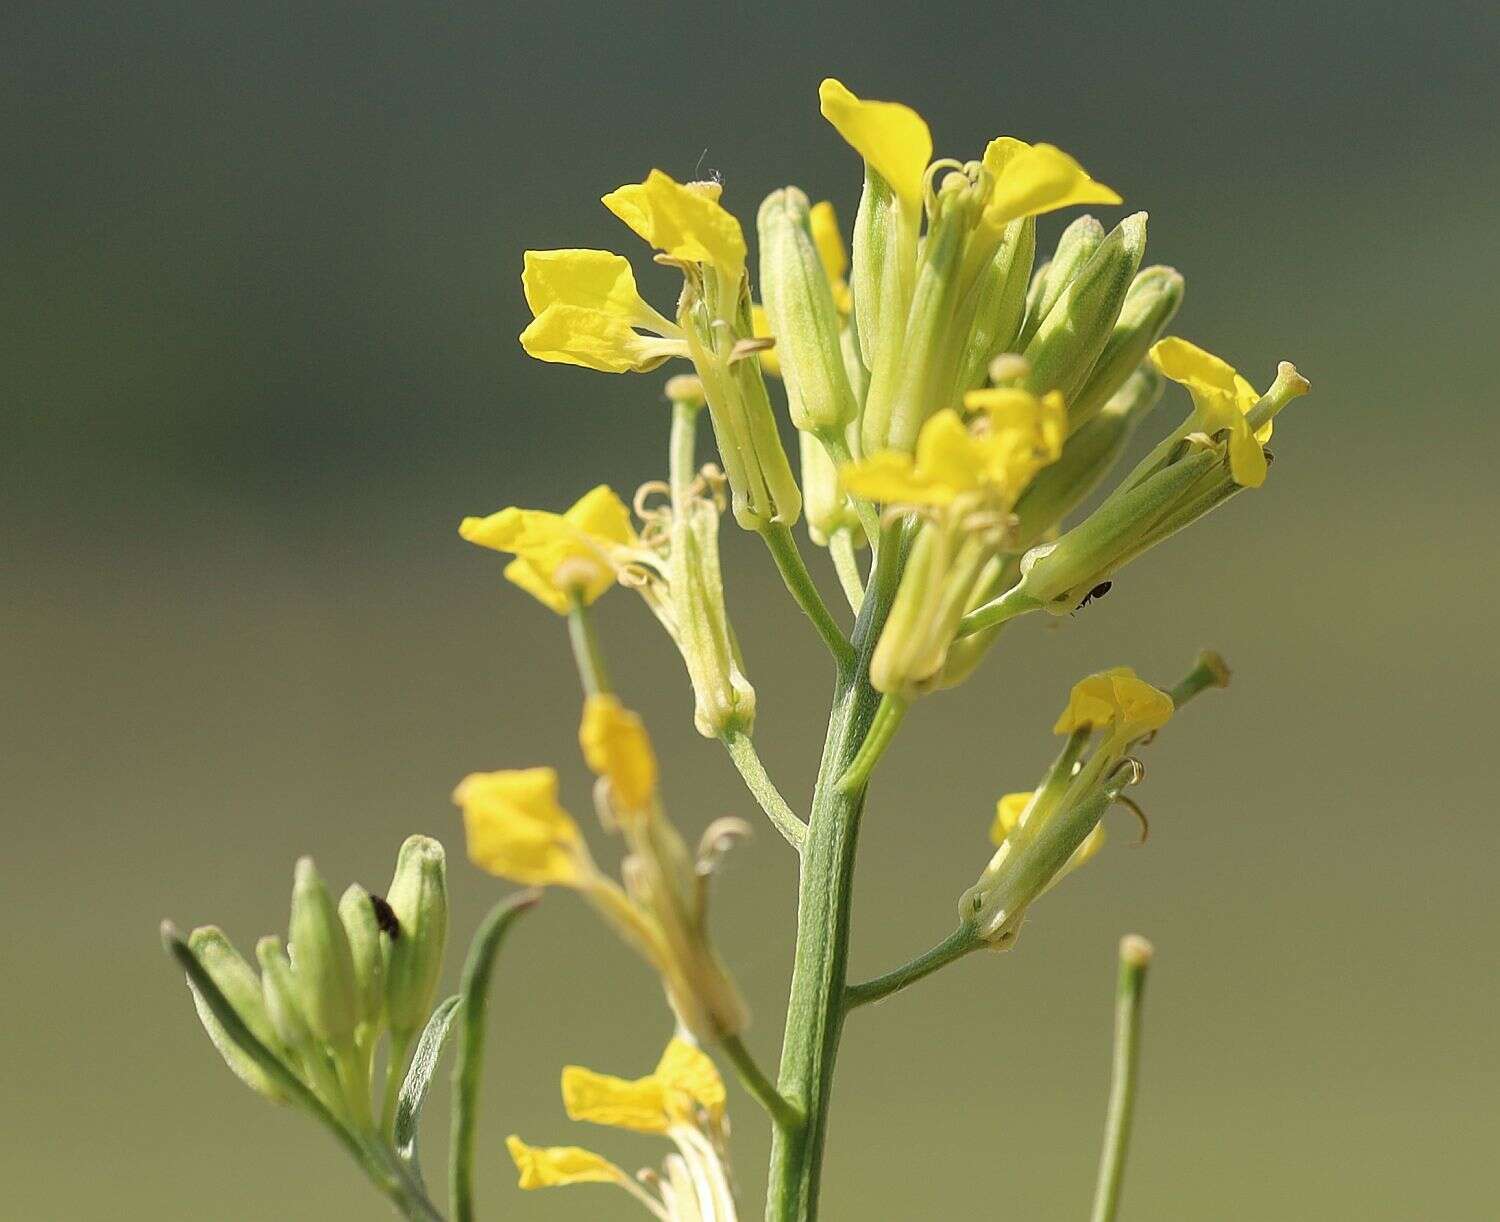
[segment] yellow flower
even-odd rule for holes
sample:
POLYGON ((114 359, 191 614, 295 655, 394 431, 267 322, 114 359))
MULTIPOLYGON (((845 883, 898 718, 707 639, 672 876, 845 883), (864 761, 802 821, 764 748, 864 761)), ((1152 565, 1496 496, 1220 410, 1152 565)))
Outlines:
POLYGON ((737 279, 745 265, 746 245, 739 221, 718 204, 720 189, 716 183, 680 184, 660 170, 652 170, 643 183, 625 185, 601 198, 605 206, 649 244, 677 261, 709 264, 732 279, 737 279))
MULTIPOLYGON (((991 842, 999 847, 1005 845, 1009 836, 1019 827, 1026 827, 1031 821, 1036 791, 1023 791, 1004 795, 997 802, 996 816, 990 831, 991 842)), ((1105 832, 1102 822, 1097 824, 1070 856, 1063 868, 1052 879, 1049 887, 1093 857, 1103 845, 1105 832)))
POLYGON ((652 1075, 631 1081, 576 1066, 566 1066, 562 1075, 562 1092, 565 1109, 570 1119, 652 1134, 667 1134, 675 1124, 695 1124, 699 1108, 713 1121, 722 1120, 725 1102, 725 1087, 711 1059, 695 1045, 679 1037, 673 1037, 652 1075))
POLYGON ((639 715, 623 707, 612 695, 591 695, 587 698, 580 730, 580 744, 589 769, 609 780, 615 800, 626 810, 640 810, 649 804, 656 790, 657 764, 650 740, 639 715))
POLYGON ((829 201, 821 201, 810 208, 809 221, 812 237, 832 290, 835 305, 841 314, 848 315, 852 305, 852 295, 846 279, 849 268, 849 259, 833 204, 829 201))
POLYGON ((567 614, 574 596, 591 604, 615 583, 617 572, 614 549, 632 547, 636 542, 627 507, 613 491, 602 484, 588 492, 563 514, 510 507, 483 518, 469 517, 462 521, 459 534, 467 541, 517 556, 504 570, 504 576, 559 614, 567 614))
POLYGON ((1194 402, 1196 421, 1202 431, 1212 434, 1222 430, 1228 430, 1231 475, 1236 483, 1245 487, 1259 487, 1266 478, 1267 464, 1262 445, 1273 435, 1270 419, 1257 431, 1251 431, 1246 415, 1261 397, 1253 386, 1225 361, 1179 337, 1169 337, 1154 344, 1149 354, 1152 363, 1162 374, 1187 388, 1194 402))
POLYGON ((1053 391, 1040 399, 1018 389, 971 392, 965 404, 984 413, 986 426, 977 431, 966 427, 956 410, 944 409, 927 420, 919 433, 915 456, 888 450, 844 467, 840 478, 845 491, 872 500, 905 505, 946 506, 975 497, 996 501, 1008 509, 1038 469, 1057 459, 1066 435, 1066 412, 1061 395, 1053 391))
POLYGON ((914 110, 900 103, 862 100, 836 79, 829 78, 820 83, 819 94, 821 112, 848 144, 860 154, 870 168, 886 181, 909 212, 920 210, 925 173, 932 158, 933 145, 928 125, 914 110))
POLYGON ((994 179, 983 214, 985 222, 994 229, 1000 229, 1013 220, 1036 216, 1066 207, 1085 204, 1121 204, 1122 198, 1109 187, 1097 182, 1069 155, 1050 144, 1031 145, 1012 137, 998 137, 987 146, 983 159, 983 167, 994 179))
POLYGON ((524 1190, 584 1183, 613 1183, 634 1189, 634 1182, 622 1169, 593 1152, 577 1147, 535 1147, 527 1145, 519 1136, 513 1134, 507 1138, 507 1147, 519 1173, 519 1187, 524 1190))
POLYGON ((1142 680, 1128 667, 1116 667, 1087 677, 1073 686, 1068 703, 1054 727, 1055 734, 1069 734, 1082 729, 1106 729, 1117 741, 1129 741, 1164 726, 1174 710, 1170 696, 1142 680))
POLYGON ((558 803, 558 776, 553 768, 537 768, 469 774, 456 788, 452 797, 462 810, 470 859, 482 869, 526 885, 578 885, 594 871, 577 824, 558 803))

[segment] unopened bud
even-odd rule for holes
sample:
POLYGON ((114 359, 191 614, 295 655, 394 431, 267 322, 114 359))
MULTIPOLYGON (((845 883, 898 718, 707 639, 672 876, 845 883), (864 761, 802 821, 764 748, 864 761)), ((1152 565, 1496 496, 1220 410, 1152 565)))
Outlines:
POLYGON ((1070 429, 1075 431, 1093 418, 1141 365, 1150 347, 1161 337, 1180 306, 1185 288, 1183 277, 1173 269, 1155 265, 1140 272, 1130 286, 1118 319, 1104 349, 1086 381, 1068 403, 1070 429))
POLYGON ((383 1018, 386 952, 373 897, 364 887, 353 883, 341 897, 338 911, 350 944, 357 994, 359 1023, 376 1028, 383 1018))
MULTIPOLYGON (((283 1045, 267 1012, 259 981, 254 971, 218 927, 208 926, 193 930, 188 939, 188 946, 207 974, 253 1035, 274 1052, 283 1052, 283 1045)), ((210 1039, 230 1069, 254 1091, 274 1101, 285 1102, 285 1095, 260 1066, 234 1042, 195 987, 191 992, 198 1015, 210 1039)))
POLYGON ((1038 395, 1056 388, 1069 398, 1084 384, 1109 339, 1143 255, 1146 242, 1146 215, 1143 211, 1126 218, 1106 238, 1060 294, 1023 352, 1033 366, 1026 388, 1038 395))
POLYGON ((310 858, 299 859, 295 871, 289 933, 299 999, 310 1029, 319 1042, 335 1050, 351 1046, 357 1019, 357 999, 353 960, 348 938, 328 890, 310 858))
POLYGON ((1027 293, 1025 325, 1020 334, 1020 347, 1028 344, 1044 319, 1064 291, 1075 278, 1105 239, 1105 228, 1094 216, 1084 215, 1070 223, 1060 236, 1052 258, 1039 270, 1027 293))
POLYGON ((281 1043, 301 1057, 314 1053, 316 1041, 301 1006, 293 968, 279 937, 268 935, 257 941, 256 952, 262 974, 261 983, 266 1011, 281 1043))
POLYGON ((990 362, 1000 354, 1019 348, 1023 342, 1018 337, 1026 310, 1027 285, 1035 253, 1035 218, 1027 217, 1008 224, 996 253, 982 270, 973 291, 977 296, 974 316, 961 360, 957 388, 961 392, 979 387, 990 362))
POLYGON ((386 1014, 393 1038, 404 1044, 427 1022, 434 1002, 447 938, 448 910, 444 849, 434 838, 413 834, 402 845, 387 900, 400 925, 389 950, 386 985, 386 1014))
POLYGON ((668 379, 665 385, 665 394, 669 401, 677 406, 701 409, 706 403, 701 379, 693 375, 681 374, 668 379))
POLYGON ((776 346, 792 422, 800 430, 816 432, 840 430, 854 418, 857 409, 840 350, 840 324, 830 285, 811 231, 809 202, 805 194, 792 186, 770 193, 759 209, 760 285, 764 307, 776 346))

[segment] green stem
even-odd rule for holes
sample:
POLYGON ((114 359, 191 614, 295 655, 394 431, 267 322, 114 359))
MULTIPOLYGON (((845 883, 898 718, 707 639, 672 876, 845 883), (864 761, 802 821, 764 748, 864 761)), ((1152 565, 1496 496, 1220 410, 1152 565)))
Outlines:
POLYGON ((842 529, 835 532, 828 541, 829 552, 837 575, 851 609, 857 616, 864 598, 864 583, 856 558, 853 535, 851 529, 842 529))
POLYGON ((784 525, 772 522, 759 531, 769 549, 787 588, 824 640, 838 665, 846 669, 853 661, 853 648, 827 609, 808 571, 790 529, 784 525))
POLYGON ((1041 602, 1031 595, 1023 594, 1018 586, 963 616, 959 623, 955 639, 965 637, 987 628, 996 627, 1012 619, 1041 607, 1041 602))
POLYGON ((1111 1089, 1107 1111, 1104 1141, 1090 1222, 1113 1222, 1119 1205, 1134 1106, 1138 1076, 1141 1016, 1145 980, 1153 952, 1151 944, 1137 935, 1127 935, 1120 944, 1120 963, 1117 989, 1111 1089))
POLYGON ((903 720, 908 707, 906 699, 887 692, 882 698, 870 728, 853 761, 838 781, 840 789, 851 792, 865 787, 874 768, 892 741, 903 720))
POLYGON ((568 612, 569 639, 585 695, 607 694, 612 690, 605 664, 602 650, 595 627, 591 607, 576 597, 568 612))
POLYGON ((471 943, 463 971, 457 1016, 459 1041, 454 1069, 450 1161, 450 1208, 455 1222, 473 1222, 474 1214, 472 1169, 476 1143, 478 1095, 483 1062, 489 983, 500 944, 514 919, 537 903, 541 895, 532 890, 511 896, 491 910, 471 943))
POLYGON ((730 728, 720 737, 750 791, 779 833, 800 852, 806 837, 807 825, 791 809, 767 774, 749 735, 736 728, 730 728))
POLYGON ((848 1010, 880 1000, 918 981, 983 945, 977 930, 972 924, 965 923, 943 941, 909 962, 890 972, 862 983, 848 987, 844 996, 844 1009, 848 1010))
POLYGON ((674 402, 673 407, 669 446, 669 473, 672 504, 674 513, 682 513, 688 489, 696 477, 696 421, 701 404, 692 402, 674 402))
POLYGON ((811 810, 799 884, 798 932, 777 1090, 805 1117, 797 1127, 774 1129, 767 1199, 767 1222, 810 1222, 815 1218, 834 1066, 843 1025, 853 868, 864 791, 844 792, 836 783, 854 757, 869 728, 880 699, 868 682, 868 662, 895 594, 903 550, 899 526, 887 530, 864 605, 854 630, 855 659, 839 668, 825 746, 811 810))
POLYGON ((720 1041, 720 1046, 735 1069, 742 1084, 760 1103, 778 1128, 794 1129, 801 1124, 802 1118, 800 1111, 777 1091, 776 1087, 762 1071, 739 1036, 727 1036, 720 1041))

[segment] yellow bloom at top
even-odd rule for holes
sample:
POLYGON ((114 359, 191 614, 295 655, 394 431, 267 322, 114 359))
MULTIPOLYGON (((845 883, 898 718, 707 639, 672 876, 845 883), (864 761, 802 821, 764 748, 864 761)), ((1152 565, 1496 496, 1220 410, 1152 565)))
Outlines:
POLYGON ((1131 667, 1116 667, 1090 676, 1075 684, 1066 707, 1053 728, 1055 734, 1069 734, 1082 729, 1104 729, 1121 742, 1132 740, 1159 728, 1169 720, 1174 707, 1170 696, 1140 679, 1131 667))
POLYGON ((504 576, 559 614, 567 614, 573 596, 591 604, 615 583, 617 572, 612 549, 633 546, 636 540, 628 509, 612 490, 602 484, 587 493, 563 514, 510 507, 483 518, 470 516, 462 521, 459 534, 468 542, 513 554, 517 558, 505 567, 504 576))
POLYGON ((829 78, 820 83, 819 94, 821 112, 845 140, 890 187, 908 210, 920 209, 926 170, 932 159, 933 143, 928 125, 914 110, 900 103, 862 100, 836 79, 829 78))
POLYGON ((580 730, 580 744, 589 769, 610 781, 616 803, 628 810, 638 810, 648 806, 655 792, 657 781, 657 763, 649 737, 639 716, 626 708, 612 695, 591 695, 587 698, 580 730))
POLYGON ((1096 181, 1069 155, 1050 144, 1031 145, 1012 137, 998 137, 987 146, 982 164, 994 181, 984 212, 985 223, 997 229, 1019 218, 1040 215, 1066 207, 1085 204, 1120 204, 1123 200, 1114 190, 1096 181))
POLYGON ((746 245, 739 221, 718 203, 720 189, 716 183, 680 184, 662 171, 653 169, 642 183, 625 185, 601 198, 605 206, 649 244, 670 257, 685 262, 710 264, 732 279, 738 277, 746 261, 746 245))
POLYGON ((1197 425, 1206 433, 1228 430, 1231 474, 1235 482, 1246 487, 1259 487, 1266 479, 1267 467, 1263 446, 1273 434, 1270 420, 1253 433, 1245 416, 1261 397, 1253 386, 1224 360, 1176 336, 1158 341, 1149 352, 1151 362, 1162 374, 1187 388, 1194 402, 1197 425))
POLYGON ((949 506, 961 498, 979 497, 1011 505, 1038 469, 1057 459, 1066 435, 1066 411, 1061 395, 1054 391, 1041 398, 1019 390, 975 391, 965 399, 968 406, 984 413, 985 423, 978 431, 967 427, 957 412, 946 408, 925 422, 918 437, 915 455, 887 450, 847 466, 840 472, 844 491, 872 500, 905 505, 949 506))
POLYGON ((574 821, 558 803, 558 776, 550 767, 471 774, 458 784, 453 796, 462 811, 470 859, 480 868, 527 885, 577 885, 592 869, 580 831, 574 821))
POLYGON ((653 1073, 640 1079, 626 1080, 576 1066, 567 1066, 562 1073, 562 1093, 565 1108, 570 1119, 654 1134, 665 1134, 676 1124, 693 1124, 699 1107, 715 1122, 723 1117, 726 1098, 724 1084, 712 1060, 695 1045, 679 1037, 673 1037, 653 1073))

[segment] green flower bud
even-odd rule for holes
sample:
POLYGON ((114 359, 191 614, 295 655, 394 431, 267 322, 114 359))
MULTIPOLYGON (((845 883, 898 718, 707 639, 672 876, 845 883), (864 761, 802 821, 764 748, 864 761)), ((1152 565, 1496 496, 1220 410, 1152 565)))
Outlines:
POLYGON ((382 941, 380 927, 370 892, 357 884, 352 884, 341 897, 338 912, 348 937, 353 961, 357 994, 359 1023, 374 1031, 384 1018, 384 987, 386 948, 382 941))
POLYGON ((1024 388, 1038 395, 1057 388, 1069 399, 1084 384, 1110 337, 1142 257, 1146 241, 1146 215, 1143 211, 1126 218, 1102 243, 1057 298, 1023 352, 1032 367, 1024 388))
MULTIPOLYGON (((274 1052, 284 1055, 285 1047, 268 1013, 256 974, 218 927, 208 926, 193 930, 188 939, 188 947, 254 1036, 274 1052)), ((286 1102, 284 1094, 259 1065, 235 1044, 196 989, 192 989, 195 1008, 210 1039, 230 1069, 249 1087, 273 1102, 286 1102)))
POLYGON ((804 193, 792 186, 770 193, 758 213, 761 294, 778 355, 792 421, 799 430, 818 432, 842 429, 856 415, 856 404, 845 370, 840 344, 840 324, 830 285, 810 229, 810 204, 804 193))
POLYGON ((295 872, 289 931, 298 994, 303 1013, 317 1041, 337 1051, 351 1047, 358 1014, 357 995, 352 954, 349 941, 334 904, 310 857, 299 859, 295 872))
POLYGON ((1173 269, 1155 265, 1140 272, 1130 286, 1118 320, 1104 349, 1086 381, 1068 403, 1070 429, 1075 431, 1093 418, 1141 365, 1149 349, 1163 334, 1181 304, 1185 288, 1183 277, 1173 269))
POLYGON ((1031 547, 1096 489, 1116 463, 1137 427, 1161 397, 1165 381, 1149 367, 1140 367, 1099 413, 1069 437, 1058 460, 1040 471, 1015 504, 1017 520, 1016 537, 1019 550, 1031 547))
POLYGON ((386 899, 399 921, 399 929, 390 946, 386 984, 386 1013, 392 1035, 399 1045, 406 1045, 427 1020, 434 1003, 447 936, 448 914, 444 849, 435 839, 415 834, 403 843, 386 899))
POLYGON ((890 185, 866 164, 864 184, 853 232, 850 286, 859 327, 858 335, 864 367, 873 371, 899 351, 913 289, 913 276, 921 217, 905 207, 890 185))
POLYGON ((710 496, 684 496, 673 511, 666 581, 672 603, 674 636, 689 673, 695 696, 694 726, 706 737, 717 737, 731 729, 751 732, 757 703, 754 689, 744 674, 737 644, 728 620, 719 555, 719 510, 710 496))
POLYGON ((982 385, 990 362, 998 355, 1015 349, 1025 342, 1017 337, 1026 312, 1027 284, 1035 253, 1035 219, 1028 216, 1007 225, 998 248, 980 275, 972 291, 975 295, 973 319, 960 361, 956 384, 959 394, 982 385))
POLYGON ((266 1012, 280 1042, 300 1057, 320 1055, 315 1038, 301 1007, 294 971, 280 939, 270 934, 257 941, 256 952, 262 974, 261 983, 266 1012))
POLYGON ((1061 234, 1052 258, 1039 269, 1027 295, 1025 324, 1020 333, 1019 348, 1024 349, 1065 289, 1076 277, 1105 239, 1105 231, 1102 224, 1091 215, 1084 215, 1072 222, 1061 234))

